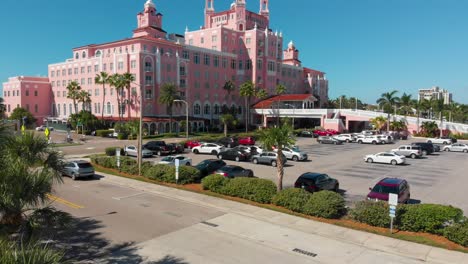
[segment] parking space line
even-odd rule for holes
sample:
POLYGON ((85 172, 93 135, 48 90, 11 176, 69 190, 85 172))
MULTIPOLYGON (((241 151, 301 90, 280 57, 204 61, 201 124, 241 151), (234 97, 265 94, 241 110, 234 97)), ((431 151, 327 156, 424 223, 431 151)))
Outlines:
POLYGON ((46 194, 47 197, 51 200, 55 202, 57 202, 67 206, 74 209, 82 209, 85 207, 80 205, 79 205, 66 200, 57 196, 50 194, 46 194))
POLYGON ((146 192, 140 192, 142 193, 138 193, 131 195, 120 197, 112 197, 112 199, 119 200, 130 198, 142 195, 147 194, 146 192))

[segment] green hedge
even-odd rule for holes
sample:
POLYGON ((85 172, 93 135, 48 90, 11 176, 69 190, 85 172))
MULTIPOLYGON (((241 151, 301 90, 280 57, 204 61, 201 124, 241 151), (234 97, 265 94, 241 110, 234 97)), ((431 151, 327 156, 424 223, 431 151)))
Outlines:
POLYGON ((126 133, 118 133, 117 138, 119 140, 126 140, 128 138, 128 134, 126 133))
POLYGON ((104 137, 108 137, 109 134, 114 132, 111 130, 96 130, 96 136, 104 137))
POLYGON ((219 193, 221 189, 222 188, 226 185, 229 180, 229 179, 221 175, 217 174, 212 174, 202 179, 201 183, 203 187, 204 190, 208 190, 219 193))
MULTIPOLYGON (((361 201, 355 204, 355 208, 350 211, 350 217, 355 220, 359 222, 368 224, 372 226, 383 227, 389 227, 390 223, 389 208, 387 202, 379 201, 376 202, 372 201, 361 201)), ((401 214, 397 213, 398 218, 401 214)), ((399 206, 398 209, 401 211, 399 206)))
POLYGON ((271 202, 272 198, 276 193, 276 185, 272 181, 264 179, 254 178, 235 178, 230 180, 218 191, 222 194, 231 196, 238 197, 257 202, 266 204, 271 202))
POLYGON ((451 241, 452 241, 463 246, 468 247, 468 219, 465 217, 464 221, 460 223, 457 223, 445 228, 444 231, 444 236, 451 241))
POLYGON ((107 156, 115 156, 116 154, 116 149, 119 148, 120 148, 121 152, 120 150, 120 155, 123 156, 124 154, 124 149, 121 147, 109 147, 105 149, 105 152, 107 156))
POLYGON ((400 229, 403 230, 417 232, 425 232, 437 234, 443 234, 443 229, 447 226, 453 223, 457 223, 461 221, 463 217, 463 212, 461 209, 450 206, 433 204, 418 204, 416 205, 411 205, 403 206, 403 212, 400 218, 400 229))
POLYGON ((343 197, 339 194, 335 192, 329 191, 320 191, 312 194, 311 198, 307 202, 303 207, 304 213, 314 216, 319 217, 332 219, 335 218, 339 218, 346 213, 345 202, 343 197))
POLYGON ((273 197, 272 202, 273 204, 284 207, 292 211, 301 213, 304 212, 304 206, 311 198, 312 194, 302 189, 298 188, 289 188, 279 192, 273 197))

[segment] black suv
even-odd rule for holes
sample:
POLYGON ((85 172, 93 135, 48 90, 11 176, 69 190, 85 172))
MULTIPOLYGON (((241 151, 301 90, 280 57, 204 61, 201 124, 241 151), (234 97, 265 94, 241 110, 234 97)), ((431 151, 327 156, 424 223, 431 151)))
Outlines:
POLYGON ((217 143, 224 146, 228 148, 232 148, 239 145, 239 141, 238 138, 228 137, 227 137, 219 139, 216 143, 217 143))
POLYGON ((424 155, 428 155, 431 154, 435 152, 434 145, 432 143, 420 142, 415 142, 410 145, 417 146, 421 147, 423 156, 424 155))
POLYGON ((222 167, 226 166, 226 164, 223 160, 215 159, 208 159, 206 160, 205 160, 196 165, 195 168, 199 170, 200 172, 200 179, 210 174, 214 173, 214 172, 222 167))
POLYGON ((307 172, 298 177, 294 185, 295 188, 301 188, 309 192, 314 192, 322 190, 328 190, 338 192, 339 188, 339 184, 338 180, 331 178, 326 174, 318 173, 307 172))
POLYGON ((153 152, 153 154, 155 154, 159 156, 170 154, 172 151, 171 147, 167 145, 166 144, 164 141, 150 141, 143 145, 143 148, 145 148, 153 152))

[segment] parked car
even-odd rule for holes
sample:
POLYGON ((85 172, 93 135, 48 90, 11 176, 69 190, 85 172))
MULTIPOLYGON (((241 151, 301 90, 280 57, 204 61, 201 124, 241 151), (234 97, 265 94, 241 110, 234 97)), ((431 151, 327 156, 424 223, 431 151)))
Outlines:
POLYGON ((192 152, 196 154, 201 154, 199 153, 206 154, 211 154, 216 155, 223 151, 224 151, 225 147, 221 145, 214 143, 204 143, 199 146, 192 148, 192 152))
POLYGON ((395 153, 391 152, 381 152, 376 154, 366 155, 363 160, 369 163, 385 163, 394 165, 403 164, 407 161, 406 160, 405 156, 399 155, 395 153))
POLYGON ((389 144, 393 143, 393 139, 392 136, 388 135, 377 135, 377 139, 378 138, 381 140, 382 144, 389 144))
POLYGON ((95 173, 94 167, 88 161, 80 160, 76 160, 72 161, 67 161, 64 165, 63 169, 61 171, 62 175, 71 177, 74 180, 85 177, 94 177, 95 173))
POLYGON ((415 146, 420 146, 422 150, 422 154, 424 155, 428 155, 434 153, 434 145, 431 143, 419 142, 415 142, 410 145, 415 146))
POLYGON ((219 139, 216 143, 220 145, 223 145, 224 147, 231 148, 236 146, 239 145, 239 140, 236 138, 230 137, 227 137, 219 139))
POLYGON ((365 136, 361 138, 358 138, 356 142, 359 144, 367 143, 368 144, 382 144, 382 140, 377 136, 373 135, 375 136, 365 136))
POLYGON ((183 153, 185 149, 183 145, 176 143, 171 143, 167 144, 167 145, 171 151, 171 153, 178 154, 183 153))
POLYGON ((115 131, 115 129, 109 129, 111 132, 106 136, 112 138, 117 138, 119 133, 118 131, 115 131))
POLYGON ((456 143, 451 145, 445 146, 444 146, 443 150, 446 151, 461 152, 468 153, 468 145, 466 144, 456 143))
POLYGON ((379 132, 375 130, 364 130, 360 133, 366 136, 370 136, 375 135, 379 132))
POLYGON ((433 144, 434 152, 440 152, 441 151, 441 147, 437 144, 433 144))
POLYGON ((253 171, 249 169, 245 169, 239 166, 231 165, 227 165, 217 170, 215 173, 222 175, 225 177, 229 178, 242 177, 253 177, 254 175, 253 171))
POLYGON ((315 137, 313 132, 309 131, 304 131, 306 130, 302 131, 298 133, 297 134, 298 137, 315 137))
MULTIPOLYGON (((308 159, 308 155, 306 152, 302 151, 297 147, 284 147, 282 150, 282 152, 288 160, 289 159, 295 161, 303 161, 308 159)), ((277 148, 273 151, 277 152, 277 148)))
POLYGON ((172 151, 171 147, 166 144, 165 141, 150 141, 145 144, 142 146, 146 149, 147 149, 151 151, 155 154, 159 156, 166 155, 170 154, 172 151))
POLYGON ((337 140, 349 143, 355 141, 356 139, 356 137, 351 134, 342 134, 338 135, 334 135, 333 138, 337 139, 337 140))
POLYGON ((250 146, 240 145, 237 146, 230 149, 233 149, 231 150, 244 151, 250 153, 251 153, 252 150, 250 146))
POLYGON ((225 160, 225 159, 230 160, 241 161, 246 161, 250 159, 250 154, 247 152, 242 150, 232 149, 228 149, 218 153, 217 158, 225 160))
MULTIPOLYGON (((132 156, 136 157, 138 156, 138 152, 137 147, 133 145, 129 145, 124 147, 124 155, 128 156, 132 156)), ((153 152, 150 150, 143 148, 142 151, 142 157, 149 157, 153 156, 153 152)))
MULTIPOLYGON (((278 166, 277 165, 277 156, 278 154, 274 152, 263 152, 263 153, 256 155, 255 154, 252 158, 252 162, 255 164, 268 164, 274 167, 278 166)), ((283 153, 283 165, 287 162, 287 158, 286 158, 283 153)))
POLYGON ((377 201, 379 200, 384 201, 388 201, 389 197, 389 193, 393 193, 398 194, 398 203, 409 203, 411 195, 410 194, 410 187, 407 181, 403 179, 397 178, 384 178, 377 183, 373 188, 369 188, 370 192, 367 196, 367 200, 373 200, 377 201))
POLYGON ((456 138, 448 136, 439 137, 442 139, 450 139, 452 142, 452 144, 459 142, 458 141, 456 138))
POLYGON ((180 166, 184 165, 187 166, 191 166, 192 162, 192 159, 181 155, 176 155, 178 156, 167 156, 162 159, 159 163, 160 164, 175 165, 175 161, 178 160, 179 160, 179 164, 180 166))
POLYGON ((339 189, 339 184, 338 180, 329 177, 327 174, 319 173, 306 172, 298 177, 299 178, 295 181, 294 188, 301 188, 309 192, 314 192, 324 190, 329 190, 337 192, 339 189))
POLYGON ((429 143, 437 144, 441 144, 448 145, 453 143, 452 140, 453 139, 447 138, 428 138, 426 142, 429 143))
POLYGON ((314 130, 313 133, 314 135, 318 135, 314 137, 326 136, 330 136, 332 135, 329 131, 325 130, 314 130))
POLYGON ((199 170, 201 178, 213 173, 222 167, 226 166, 226 164, 223 160, 215 159, 209 159, 202 161, 195 166, 195 168, 199 170))
MULTIPOLYGON (((45 131, 45 130, 47 127, 47 126, 43 125, 40 126, 35 128, 36 131, 45 131)), ((54 129, 53 127, 49 127, 48 126, 49 130, 49 131, 53 131, 54 129)))
POLYGON ((252 146, 251 145, 250 150, 251 155, 255 155, 263 153, 263 148, 258 146, 252 146))
POLYGON ((200 146, 202 143, 198 141, 187 141, 184 145, 185 148, 192 149, 193 147, 200 146))
POLYGON ((343 142, 330 136, 320 136, 317 138, 317 142, 321 144, 336 144, 334 145, 342 144, 343 142))
POLYGON ((336 130, 332 129, 326 129, 326 131, 329 135, 334 136, 332 135, 337 135, 340 133, 336 130))
POLYGON ((403 145, 401 146, 400 146, 396 149, 392 149, 391 151, 399 155, 401 155, 407 157, 411 157, 412 159, 419 158, 423 155, 421 147, 417 146, 407 145, 403 145))
POLYGON ((252 137, 242 137, 244 138, 239 138, 238 142, 239 142, 240 145, 255 145, 255 141, 256 142, 254 138, 252 137))

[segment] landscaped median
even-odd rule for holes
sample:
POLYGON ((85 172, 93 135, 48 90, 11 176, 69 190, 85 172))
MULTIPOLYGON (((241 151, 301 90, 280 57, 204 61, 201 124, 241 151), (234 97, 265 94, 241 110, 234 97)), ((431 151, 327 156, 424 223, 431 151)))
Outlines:
POLYGON ((117 168, 116 157, 92 156, 91 161, 95 164, 96 170, 153 183, 168 185, 219 197, 246 203, 291 214, 329 223, 402 239, 464 252, 468 254, 468 222, 461 209, 449 206, 431 204, 399 205, 397 211, 397 217, 394 221, 395 234, 390 234, 388 230, 390 222, 388 203, 382 202, 366 201, 358 202, 353 209, 347 210, 342 196, 336 192, 322 191, 312 194, 300 189, 292 188, 276 192, 276 186, 272 181, 258 178, 239 178, 229 179, 219 175, 210 175, 204 178, 200 184, 195 184, 199 178, 199 173, 195 168, 187 166, 180 166, 178 185, 175 185, 175 167, 167 165, 152 165, 148 162, 142 163, 142 177, 136 176, 138 168, 135 160, 125 157, 121 157, 121 169, 117 168))

